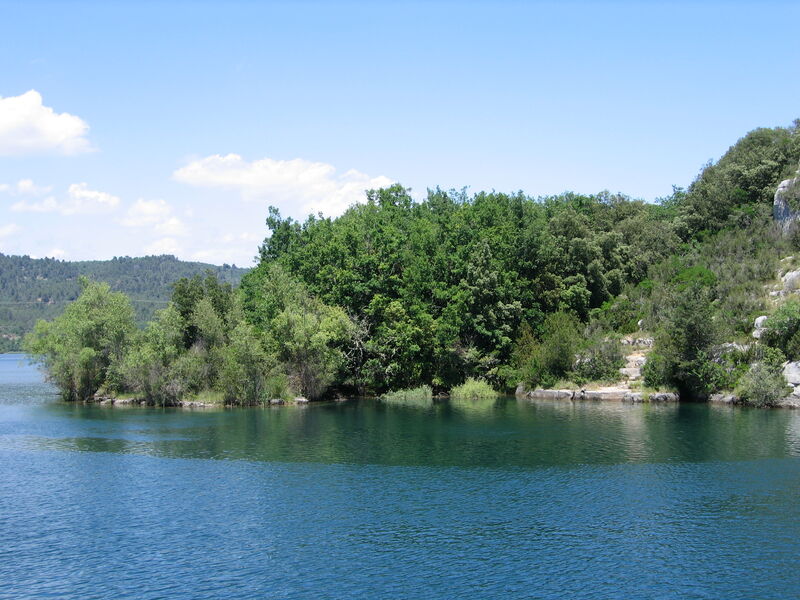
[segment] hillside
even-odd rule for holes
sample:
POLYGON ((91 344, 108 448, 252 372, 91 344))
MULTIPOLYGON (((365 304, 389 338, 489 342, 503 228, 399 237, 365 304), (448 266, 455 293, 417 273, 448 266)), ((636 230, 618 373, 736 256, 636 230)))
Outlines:
POLYGON ((189 277, 211 270, 221 281, 237 285, 248 269, 227 265, 219 266, 203 263, 182 261, 171 255, 136 257, 116 257, 111 260, 71 262, 49 258, 36 259, 25 256, 11 256, 0 253, 0 352, 18 350, 21 335, 31 330, 37 319, 51 319, 61 313, 66 305, 77 298, 80 292, 79 277, 84 276, 94 280, 107 282, 113 290, 125 292, 130 297, 140 324, 150 320, 156 310, 166 306, 172 291, 171 284, 182 277, 189 277))

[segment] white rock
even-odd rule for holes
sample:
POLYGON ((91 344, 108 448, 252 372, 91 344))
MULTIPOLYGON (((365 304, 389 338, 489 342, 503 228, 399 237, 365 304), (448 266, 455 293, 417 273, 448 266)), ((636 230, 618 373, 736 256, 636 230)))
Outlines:
POLYGON ((764 326, 766 322, 768 317, 765 315, 763 315, 756 318, 754 324, 755 328, 758 329, 764 328, 764 326))
POLYGON ((788 362, 784 365, 783 372, 784 377, 788 383, 794 386, 800 385, 800 362, 788 362))

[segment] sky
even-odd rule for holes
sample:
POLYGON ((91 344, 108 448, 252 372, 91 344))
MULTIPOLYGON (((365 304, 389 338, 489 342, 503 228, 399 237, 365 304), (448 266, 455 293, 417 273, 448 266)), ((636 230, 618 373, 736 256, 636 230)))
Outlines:
POLYGON ((364 198, 364 190, 400 182, 421 200, 429 188, 522 192, 532 196, 608 190, 651 201, 689 184, 708 161, 718 159, 739 138, 756 127, 789 126, 800 114, 800 38, 796 34, 800 2, 322 2, 45 2, 0 2, 0 252, 75 260, 162 254, 217 264, 252 265, 259 244, 268 233, 265 222, 270 204, 297 220, 316 212, 333 217, 364 198))

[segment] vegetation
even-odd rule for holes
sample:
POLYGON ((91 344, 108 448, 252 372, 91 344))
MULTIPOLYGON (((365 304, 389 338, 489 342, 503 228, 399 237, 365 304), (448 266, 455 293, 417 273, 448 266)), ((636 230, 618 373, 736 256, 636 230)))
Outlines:
POLYGON ((450 392, 450 398, 457 401, 464 400, 478 400, 483 399, 496 398, 498 394, 486 381, 479 380, 472 378, 468 378, 464 383, 453 388, 450 392))
MULTIPOLYGON (((512 389, 518 384, 548 387, 561 380, 584 382, 616 379, 623 360, 619 338, 643 327, 656 339, 644 371, 645 386, 677 389, 684 398, 701 400, 720 390, 740 389, 749 402, 765 404, 783 389, 757 379, 777 371, 775 365, 755 355, 769 348, 791 359, 800 357, 800 303, 789 301, 771 316, 758 351, 724 351, 723 342, 749 339, 754 317, 769 311, 764 285, 774 278, 781 257, 799 250, 800 235, 784 235, 771 221, 771 200, 779 181, 791 175, 800 161, 800 121, 788 128, 759 129, 742 138, 715 164, 706 166, 692 184, 653 204, 610 193, 534 198, 517 194, 430 190, 424 201, 415 201, 401 185, 368 192, 366 200, 335 219, 312 215, 302 224, 271 209, 266 222, 272 233, 261 246, 258 266, 244 276, 237 291, 214 275, 181 279, 174 285, 170 303, 140 332, 126 320, 123 352, 85 341, 60 321, 38 326, 26 347, 44 359, 55 379, 74 397, 83 397, 93 388, 135 392, 155 402, 168 403, 205 392, 217 392, 226 402, 251 404, 297 393, 316 399, 332 392, 385 394, 388 401, 451 389, 455 398, 512 389), (60 367, 61 348, 70 348, 69 366, 60 367)), ((68 319, 91 321, 88 301, 80 297, 68 319)))
POLYGON ((384 394, 380 399, 387 404, 424 407, 430 406, 432 402, 432 389, 427 384, 416 388, 400 390, 384 394))
POLYGON ((81 276, 97 281, 107 282, 112 290, 124 292, 128 296, 133 307, 136 322, 142 325, 152 318, 157 310, 166 306, 169 301, 172 283, 183 277, 190 277, 211 270, 222 281, 236 286, 247 269, 226 265, 221 267, 202 263, 181 261, 172 256, 120 257, 105 261, 69 262, 50 258, 34 259, 27 256, 11 256, 0 253, 0 352, 19 351, 22 337, 32 330, 38 318, 50 320, 61 314, 67 305, 75 300, 81 292, 79 280, 81 276))

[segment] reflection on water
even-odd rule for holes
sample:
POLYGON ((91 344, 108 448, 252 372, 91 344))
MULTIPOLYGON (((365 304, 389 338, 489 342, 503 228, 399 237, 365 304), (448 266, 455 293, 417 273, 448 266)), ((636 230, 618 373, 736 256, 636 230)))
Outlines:
POLYGON ((800 597, 800 460, 800 411, 742 409, 701 405, 628 405, 616 403, 524 401, 508 398, 468 403, 437 402, 426 408, 399 407, 368 400, 307 406, 196 410, 88 406, 61 403, 34 368, 20 366, 19 357, 0 358, 0 598, 330 598, 675 598, 776 599, 800 597))
POLYGON ((452 466, 521 467, 639 462, 689 462, 795 456, 799 451, 800 414, 793 411, 762 411, 700 405, 630 405, 610 403, 531 402, 502 397, 498 400, 454 404, 439 402, 429 408, 394 407, 366 399, 318 405, 236 409, 200 410, 105 407, 51 402, 36 406, 15 405, 6 409, 6 419, 14 420, 13 434, 0 438, 0 447, 16 447, 141 454, 168 457, 257 460, 261 461, 452 466))

